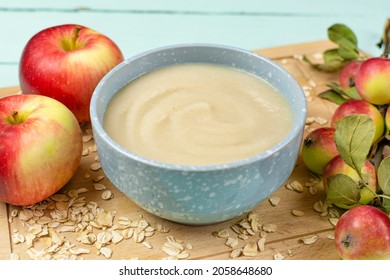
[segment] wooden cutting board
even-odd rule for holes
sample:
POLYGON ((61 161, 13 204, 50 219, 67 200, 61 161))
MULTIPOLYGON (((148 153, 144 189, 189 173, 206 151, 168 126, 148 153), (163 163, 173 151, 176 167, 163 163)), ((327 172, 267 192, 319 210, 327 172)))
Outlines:
MULTIPOLYGON (((142 241, 131 238, 123 240, 116 244, 111 241, 103 246, 112 250, 111 259, 162 259, 167 257, 167 253, 162 250, 162 246, 170 238, 174 238, 183 245, 184 257, 189 253, 187 259, 229 259, 233 249, 226 245, 227 235, 238 240, 237 248, 242 248, 250 242, 257 242, 261 236, 265 238, 265 250, 254 256, 239 255, 238 259, 273 259, 281 256, 286 259, 339 259, 332 239, 334 227, 328 219, 343 212, 338 208, 321 214, 313 208, 315 204, 324 201, 325 195, 321 185, 317 186, 318 192, 313 195, 305 185, 312 177, 299 160, 293 173, 287 182, 298 181, 303 185, 303 192, 298 192, 283 186, 273 195, 281 200, 275 207, 267 199, 252 211, 260 224, 266 226, 253 234, 249 234, 239 236, 231 227, 248 217, 245 215, 219 224, 204 226, 191 226, 178 224, 153 216, 138 207, 111 184, 106 177, 97 182, 112 192, 113 198, 106 200, 102 199, 103 190, 95 190, 94 185, 100 176, 105 176, 101 169, 95 171, 91 169, 91 165, 98 162, 93 139, 87 141, 90 128, 84 127, 85 142, 84 147, 88 154, 83 156, 79 169, 71 181, 58 193, 72 194, 71 190, 81 190, 78 197, 92 208, 91 204, 114 215, 113 224, 121 224, 118 228, 108 226, 104 229, 92 228, 95 236, 102 232, 112 232, 121 233, 125 227, 126 219, 133 221, 146 220, 150 226, 151 236, 146 236, 142 241), (312 236, 319 237, 313 244, 305 244, 302 240, 312 236), (277 226, 275 232, 266 232, 269 224, 277 226), (294 216, 291 210, 300 210, 304 216, 294 216), (214 233, 220 232, 220 238, 214 233)), ((335 45, 327 41, 320 41, 255 51, 274 60, 284 67, 296 78, 307 94, 309 118, 313 117, 316 121, 308 125, 306 133, 319 126, 328 126, 330 117, 337 106, 315 96, 326 88, 326 82, 337 80, 336 74, 318 72, 301 60, 303 53, 314 60, 319 59, 321 53, 335 45)), ((0 203, 0 259, 9 259, 12 253, 17 253, 21 259, 28 259, 39 254, 38 250, 47 248, 55 243, 47 235, 36 229, 42 236, 35 239, 32 244, 33 249, 28 252, 27 240, 15 245, 15 236, 26 236, 29 228, 28 222, 20 220, 21 208, 0 203)), ((65 255, 80 259, 105 259, 104 254, 100 253, 96 242, 91 246, 75 240, 81 235, 75 231, 65 232, 83 223, 78 222, 74 225, 69 222, 61 223, 56 229, 64 227, 62 234, 66 240, 60 247, 62 254, 47 254, 46 256, 61 258, 65 255), (78 248, 89 249, 89 253, 76 255, 78 248)), ((0 88, 0 97, 19 93, 19 87, 0 88)), ((36 221, 42 215, 50 217, 50 205, 43 211, 34 210, 36 221)), ((245 223, 238 227, 243 230, 245 223)), ((42 224, 48 222, 42 219, 42 224)))

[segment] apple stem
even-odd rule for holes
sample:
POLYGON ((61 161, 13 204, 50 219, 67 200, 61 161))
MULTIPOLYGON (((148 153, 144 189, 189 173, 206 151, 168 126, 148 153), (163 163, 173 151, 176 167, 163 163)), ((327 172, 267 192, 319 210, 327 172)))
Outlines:
POLYGON ((71 36, 64 36, 64 38, 62 38, 61 45, 62 49, 65 51, 72 51, 77 49, 83 46, 83 44, 79 42, 78 43, 79 33, 81 29, 81 26, 75 26, 73 30, 73 32, 71 36))
POLYGON ((8 119, 8 122, 11 124, 15 125, 23 123, 23 118, 21 118, 18 112, 19 111, 13 111, 11 115, 8 119))
POLYGON ((77 48, 77 41, 81 27, 79 26, 75 26, 71 42, 71 49, 73 50, 77 48))

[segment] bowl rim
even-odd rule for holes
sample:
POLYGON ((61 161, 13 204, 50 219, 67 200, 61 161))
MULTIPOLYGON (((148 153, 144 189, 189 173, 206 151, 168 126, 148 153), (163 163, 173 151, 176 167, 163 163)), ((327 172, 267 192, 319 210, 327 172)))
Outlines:
POLYGON ((168 45, 151 49, 132 56, 124 60, 109 71, 100 81, 93 92, 90 105, 91 123, 94 134, 98 134, 110 147, 126 157, 130 158, 136 162, 163 169, 186 172, 194 172, 217 171, 241 167, 264 159, 278 153, 281 149, 287 145, 303 132, 307 113, 307 102, 303 90, 295 78, 283 67, 270 59, 252 51, 237 47, 222 44, 202 43, 185 43, 183 44, 176 44, 168 45), (270 64, 289 79, 297 97, 302 99, 303 107, 299 109, 301 117, 295 121, 291 130, 282 140, 270 148, 257 154, 244 159, 227 163, 210 165, 192 165, 176 164, 159 161, 141 156, 123 147, 117 143, 107 134, 98 118, 97 105, 101 89, 104 85, 115 73, 119 69, 124 67, 133 61, 146 56, 152 53, 180 48, 201 48, 203 47, 212 48, 239 52, 255 58, 260 59, 270 64))

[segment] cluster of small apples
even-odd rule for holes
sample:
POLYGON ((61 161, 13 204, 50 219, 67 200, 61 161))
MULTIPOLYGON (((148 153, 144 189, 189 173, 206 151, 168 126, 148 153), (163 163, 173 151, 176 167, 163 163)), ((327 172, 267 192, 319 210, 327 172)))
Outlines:
POLYGON ((82 151, 82 134, 80 123, 90 122, 89 105, 94 89, 105 74, 123 60, 123 56, 117 45, 108 37, 89 28, 74 24, 67 24, 51 27, 40 31, 29 40, 24 49, 20 60, 19 77, 22 94, 13 95, 0 99, 0 201, 15 205, 29 205, 42 201, 66 185, 75 174, 80 163, 82 151))
POLYGON ((358 92, 356 96, 341 103, 335 111, 330 122, 330 127, 319 128, 308 134, 303 143, 302 150, 302 159, 304 164, 308 169, 322 178, 325 192, 328 193, 328 179, 337 174, 345 174, 359 186, 363 186, 362 178, 364 182, 364 187, 360 188, 359 201, 353 201, 349 204, 343 203, 332 203, 337 206, 347 210, 336 225, 335 234, 336 247, 342 259, 390 259, 390 216, 377 207, 372 205, 378 191, 377 180, 377 168, 367 159, 360 173, 346 163, 340 155, 335 139, 336 128, 338 123, 347 116, 358 114, 363 114, 368 116, 374 121, 375 131, 371 145, 376 145, 388 136, 390 129, 390 59, 383 57, 375 57, 370 59, 351 61, 339 72, 339 85, 346 90, 353 88, 358 92))

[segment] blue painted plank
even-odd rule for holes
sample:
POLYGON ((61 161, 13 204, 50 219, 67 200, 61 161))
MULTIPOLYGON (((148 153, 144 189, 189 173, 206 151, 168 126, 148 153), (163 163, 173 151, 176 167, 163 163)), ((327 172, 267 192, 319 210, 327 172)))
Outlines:
POLYGON ((20 0, 16 1, 4 0, 0 0, 0 8, 12 10, 37 10, 41 9, 48 10, 68 11, 72 12, 83 11, 115 11, 147 13, 157 12, 166 13, 205 13, 226 14, 230 13, 239 14, 265 14, 282 15, 287 16, 293 14, 321 15, 326 16, 351 14, 349 15, 367 15, 383 14, 389 6, 389 1, 385 0, 375 0, 368 2, 365 0, 329 0, 325 1, 321 0, 276 0, 272 1, 266 0, 199 0, 195 1, 191 0, 118 0, 111 1, 103 0, 71 0, 63 1, 41 0, 20 0))
POLYGON ((340 0, 320 1, 287 0, 279 1, 208 1, 204 0, 194 1, 155 1, 44 1, 0 1, 0 87, 18 85, 17 66, 22 51, 29 38, 39 31, 50 26, 67 23, 76 23, 85 25, 105 34, 115 41, 127 57, 152 48, 172 44, 194 42, 205 42, 232 45, 247 49, 263 48, 310 41, 327 39, 326 29, 335 22, 345 23, 355 31, 359 39, 359 47, 375 56, 380 53, 375 44, 379 41, 389 9, 390 1, 371 1, 369 6, 366 1, 357 0, 353 2, 340 0))

